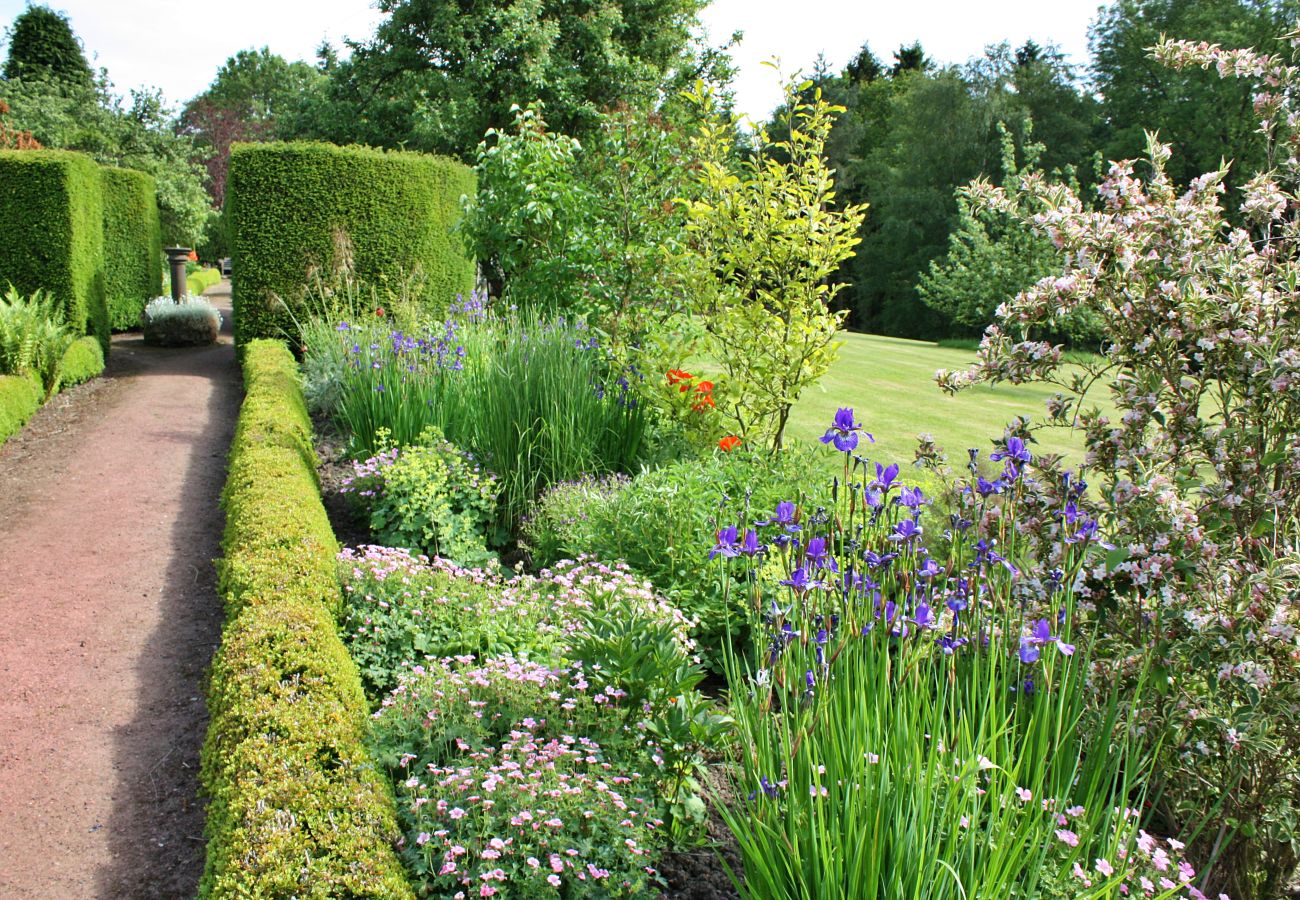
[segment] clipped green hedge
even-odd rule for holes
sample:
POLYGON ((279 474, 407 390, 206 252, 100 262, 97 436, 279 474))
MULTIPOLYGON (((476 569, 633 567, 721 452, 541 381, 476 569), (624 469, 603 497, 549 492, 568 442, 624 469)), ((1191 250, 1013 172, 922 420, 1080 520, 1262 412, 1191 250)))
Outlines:
POLYGON ((241 344, 257 337, 282 338, 292 327, 314 267, 328 272, 335 267, 339 234, 350 240, 355 273, 363 283, 379 285, 417 269, 424 274, 428 301, 441 305, 473 288, 475 268, 452 229, 460 216, 460 197, 475 192, 474 172, 457 161, 425 155, 314 143, 235 144, 230 157, 226 211, 231 242, 236 341, 241 344))
POLYGON ((88 336, 76 340, 65 352, 59 364, 56 377, 56 385, 61 389, 83 383, 101 374, 106 366, 102 350, 97 339, 88 336))
POLYGON ((0 375, 0 445, 21 428, 40 406, 44 398, 45 393, 39 379, 26 375, 0 375))
POLYGON ((219 283, 222 277, 220 271, 215 268, 201 268, 187 276, 186 289, 189 294, 196 296, 202 295, 207 289, 219 283))
POLYGON ((253 341, 243 357, 246 394, 230 453, 230 470, 223 498, 227 519, 219 577, 228 617, 221 646, 213 662, 209 692, 210 725, 201 760, 201 780, 210 799, 207 824, 208 848, 199 897, 291 897, 412 898, 412 891, 392 845, 398 833, 391 791, 365 749, 367 707, 357 670, 339 638, 334 613, 342 602, 334 567, 337 546, 319 495, 309 420, 291 355, 281 342, 253 341))
POLYGON ((102 167, 105 287, 110 325, 115 332, 138 328, 139 318, 147 302, 162 293, 162 270, 163 266, 161 229, 155 182, 152 176, 135 170, 111 167, 102 167))
POLYGON ((41 288, 51 292, 64 304, 68 321, 78 333, 92 334, 99 339, 103 353, 108 354, 110 329, 104 278, 104 207, 100 167, 86 155, 67 151, 43 150, 39 151, 0 151, 0 286, 11 282, 20 293, 29 294, 41 288))

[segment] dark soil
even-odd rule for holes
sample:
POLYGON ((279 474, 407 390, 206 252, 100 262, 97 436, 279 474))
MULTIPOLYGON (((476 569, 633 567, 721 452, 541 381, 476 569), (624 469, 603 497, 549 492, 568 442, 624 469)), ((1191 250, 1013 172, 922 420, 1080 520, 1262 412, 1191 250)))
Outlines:
MULTIPOLYGON (((224 459, 239 406, 240 381, 230 340, 197 351, 146 348, 138 335, 116 336, 105 376, 57 396, 0 449, 0 646, 0 897, 174 898, 194 895, 204 859, 204 809, 198 798, 198 757, 207 722, 203 698, 203 676, 219 638, 222 614, 211 560, 218 555, 223 519, 217 503, 225 475, 224 459)), ((227 305, 228 291, 216 290, 216 305, 227 305)))

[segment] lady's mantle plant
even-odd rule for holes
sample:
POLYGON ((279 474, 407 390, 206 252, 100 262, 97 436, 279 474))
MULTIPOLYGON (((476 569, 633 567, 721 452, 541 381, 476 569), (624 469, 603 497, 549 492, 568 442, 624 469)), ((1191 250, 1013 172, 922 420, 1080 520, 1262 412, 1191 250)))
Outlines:
POLYGON ((1274 57, 1202 44, 1163 40, 1154 57, 1173 67, 1197 66, 1258 82, 1255 107, 1270 145, 1270 169, 1248 178, 1235 222, 1225 210, 1224 170, 1205 174, 1184 188, 1173 184, 1165 169, 1171 150, 1151 136, 1147 166, 1116 162, 1098 188, 1103 206, 1090 212, 1071 189, 1028 175, 1012 191, 981 184, 974 193, 986 207, 1014 215, 1018 208, 1041 209, 1028 220, 1063 253, 1064 269, 1003 304, 970 372, 937 374, 940 385, 952 391, 980 381, 1047 381, 1062 388, 1048 409, 1052 420, 1084 430, 1091 469, 1102 476, 1107 530, 1125 540, 1091 571, 1081 591, 1106 619, 1111 647, 1098 657, 1098 673, 1126 683, 1146 658, 1158 676, 1154 692, 1137 698, 1159 758, 1155 812, 1193 837, 1205 882, 1242 897, 1279 897, 1300 856, 1300 757, 1300 418, 1300 109, 1295 102, 1300 70, 1274 57), (1102 323, 1104 361, 1081 369, 1063 368, 1060 348, 1025 338, 1085 310, 1102 323), (1082 405, 1089 387, 1109 384, 1118 422, 1082 405))

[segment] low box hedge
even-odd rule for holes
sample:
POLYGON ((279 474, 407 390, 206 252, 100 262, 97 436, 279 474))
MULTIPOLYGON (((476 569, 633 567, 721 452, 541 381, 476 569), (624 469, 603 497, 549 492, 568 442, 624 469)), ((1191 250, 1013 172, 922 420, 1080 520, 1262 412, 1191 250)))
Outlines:
POLYGON ((231 450, 224 504, 227 517, 219 573, 228 619, 212 669, 209 692, 211 721, 202 756, 201 780, 210 800, 207 826, 208 850, 199 897, 300 897, 411 898, 413 894, 393 847, 398 831, 391 791, 365 749, 367 707, 357 669, 340 640, 334 615, 342 600, 334 569, 337 546, 319 496, 309 422, 292 358, 281 342, 251 341, 244 356, 246 395, 231 450))
POLYGON ((18 431, 41 405, 45 393, 39 379, 25 375, 0 375, 0 445, 18 431))
POLYGON ((202 268, 187 276, 186 290, 190 294, 196 296, 202 295, 207 289, 219 283, 222 277, 219 269, 213 268, 202 268))
POLYGON ((60 361, 57 374, 57 386, 61 389, 83 383, 101 374, 105 367, 103 351, 97 338, 88 336, 79 339, 70 345, 60 361))

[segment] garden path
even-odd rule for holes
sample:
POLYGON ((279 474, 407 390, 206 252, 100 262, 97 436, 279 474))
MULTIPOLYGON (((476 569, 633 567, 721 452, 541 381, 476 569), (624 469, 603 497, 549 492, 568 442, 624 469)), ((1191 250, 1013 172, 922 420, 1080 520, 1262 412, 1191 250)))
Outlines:
POLYGON ((207 293, 226 318, 222 342, 210 348, 168 350, 145 347, 137 334, 116 337, 105 376, 57 397, 0 450, 0 816, 0 898, 193 897, 203 862, 203 809, 197 798, 198 755, 206 724, 202 681, 220 634, 221 611, 213 574, 223 519, 217 504, 242 390, 230 335, 229 286, 224 282, 207 293))

